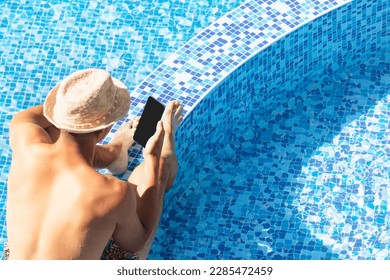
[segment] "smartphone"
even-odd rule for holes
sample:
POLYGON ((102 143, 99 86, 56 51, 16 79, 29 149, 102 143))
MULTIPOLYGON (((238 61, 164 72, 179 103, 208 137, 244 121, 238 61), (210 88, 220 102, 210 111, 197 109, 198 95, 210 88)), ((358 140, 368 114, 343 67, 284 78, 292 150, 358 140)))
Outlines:
POLYGON ((141 145, 145 147, 148 140, 155 134, 158 121, 161 120, 164 110, 165 110, 165 106, 152 97, 149 97, 145 106, 142 114, 137 128, 134 135, 134 140, 141 145))

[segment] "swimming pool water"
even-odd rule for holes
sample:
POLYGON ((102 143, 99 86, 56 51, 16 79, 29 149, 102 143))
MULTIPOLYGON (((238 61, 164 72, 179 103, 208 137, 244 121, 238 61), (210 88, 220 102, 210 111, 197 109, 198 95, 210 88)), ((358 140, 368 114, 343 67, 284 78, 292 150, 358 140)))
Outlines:
MULTIPOLYGON (((384 62, 384 54, 337 73, 317 73, 283 94, 292 97, 284 99, 270 107, 264 107, 264 101, 253 99, 256 92, 247 92, 252 98, 237 100, 225 124, 226 133, 209 136, 213 147, 202 147, 197 154, 186 155, 190 164, 184 165, 185 173, 199 175, 186 177, 179 183, 186 186, 170 200, 174 202, 166 207, 163 222, 164 226, 158 237, 159 246, 153 247, 152 256, 173 259, 191 258, 214 259, 328 259, 360 258, 369 259, 390 258, 389 241, 390 235, 388 209, 390 203, 388 190, 390 159, 390 139, 387 132, 389 128, 390 106, 388 94, 390 85, 390 61, 384 62)), ((216 105, 216 111, 225 109, 216 105)))
POLYGON ((388 23, 389 7, 386 1, 360 1, 343 7, 290 34, 260 53, 234 72, 197 105, 183 125, 178 136, 178 149, 182 170, 164 209, 163 221, 156 238, 157 246, 152 247, 152 258, 163 259, 390 259, 389 183, 390 151, 389 127, 390 57, 388 23))
MULTIPOLYGON (((177 182, 167 197, 161 225, 149 258, 162 259, 212 259, 237 258, 279 259, 388 258, 388 195, 385 183, 387 166, 387 142, 373 141, 373 133, 385 138, 386 98, 388 91, 388 52, 375 44, 364 43, 376 39, 367 34, 380 28, 385 32, 388 25, 385 0, 356 3, 331 14, 315 24, 298 30, 260 54, 261 60, 252 59, 234 72, 219 86, 197 105, 180 129, 178 139, 181 169, 177 182), (363 36, 356 41, 363 43, 343 56, 332 49, 330 42, 340 48, 349 49, 348 32, 339 34, 340 26, 350 27, 357 24, 363 36), (369 116, 365 129, 358 129, 363 122, 354 122, 369 116), (285 80, 286 71, 293 71, 292 78, 285 80), (311 51, 307 47, 313 42, 318 46, 311 51), (362 188, 368 195, 362 204, 362 188), (367 168, 363 177, 359 177, 362 168, 367 168), (359 149, 359 143, 364 143, 364 151, 359 149), (342 38, 340 45, 333 41, 342 38), (367 169, 372 164, 377 169, 367 169), (377 12, 377 19, 371 16, 377 12)), ((46 93, 59 79, 73 70, 89 66, 105 68, 132 88, 166 57, 177 40, 183 42, 197 32, 197 23, 187 35, 188 16, 201 25, 227 11, 221 1, 181 1, 173 3, 158 1, 114 3, 110 1, 90 2, 44 2, 19 5, 14 2, 5 7, 0 31, 16 31, 1 38, 7 47, 0 57, 2 70, 9 74, 0 80, 4 92, 13 92, 4 98, 1 119, 5 124, 2 129, 2 164, 0 198, 5 202, 5 184, 11 155, 7 146, 7 123, 17 110, 41 103, 46 93), (152 27, 163 22, 158 34, 152 27), (174 34, 181 27, 185 35, 174 34), (159 50, 159 42, 168 50, 159 50)), ((187 56, 193 55, 216 36, 221 36, 209 51, 223 54, 234 55, 236 60, 250 56, 251 35, 268 40, 260 43, 267 44, 284 34, 282 29, 290 30, 303 23, 305 14, 314 15, 347 1, 249 1, 219 25, 229 27, 228 35, 215 29, 213 36, 209 33, 196 42, 200 46, 192 51, 192 45, 175 55, 177 61, 168 61, 169 66, 179 71, 187 56), (246 22, 249 13, 260 16, 260 9, 263 13, 260 18, 261 35, 246 22), (236 20, 243 23, 238 30, 233 29, 236 20), (243 50, 235 53, 233 43, 243 50)), ((200 85, 197 63, 191 64, 187 75, 169 74, 152 85, 170 87, 183 86, 190 80, 189 93, 200 85), (171 77, 178 77, 177 84, 171 85, 171 77)), ((0 228, 0 238, 6 238, 5 229, 0 228)), ((193 104, 188 95, 183 102, 193 104)), ((238 2, 225 1, 229 7, 238 2)), ((6 218, 0 213, 0 225, 6 218)), ((212 68, 205 75, 214 75, 212 68)), ((150 80, 158 78, 159 70, 150 80)), ((217 63, 223 66, 227 62, 223 60, 217 63)), ((136 95, 136 103, 143 104, 136 95)), ((168 90, 168 95, 178 90, 168 90)), ((199 53, 208 57, 210 53, 199 53)))
POLYGON ((214 21, 243 2, 245 0, 199 1, 188 0, 182 1, 155 0, 139 1, 118 1, 106 0, 90 1, 76 0, 30 1, 9 0, 0 2, 0 120, 0 260, 3 255, 3 246, 6 239, 5 215, 6 185, 11 159, 11 153, 8 142, 9 122, 16 112, 29 107, 42 104, 49 90, 64 77, 77 70, 92 67, 106 69, 115 77, 124 82, 131 91, 165 59, 179 47, 214 21))

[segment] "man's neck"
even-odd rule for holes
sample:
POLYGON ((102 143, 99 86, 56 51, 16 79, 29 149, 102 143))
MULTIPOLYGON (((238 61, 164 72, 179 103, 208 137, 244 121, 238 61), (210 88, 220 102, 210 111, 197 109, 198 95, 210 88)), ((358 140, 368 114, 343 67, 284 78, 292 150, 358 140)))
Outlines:
POLYGON ((64 144, 76 150, 77 153, 84 158, 84 159, 88 164, 92 166, 97 140, 93 135, 79 134, 75 134, 69 133, 65 131, 61 131, 61 133, 60 138, 65 142, 64 144))

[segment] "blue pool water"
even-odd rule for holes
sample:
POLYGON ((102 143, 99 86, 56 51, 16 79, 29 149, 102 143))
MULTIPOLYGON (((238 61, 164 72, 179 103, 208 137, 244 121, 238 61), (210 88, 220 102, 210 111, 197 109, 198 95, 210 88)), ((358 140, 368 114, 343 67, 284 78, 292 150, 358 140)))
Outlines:
MULTIPOLYGON (((133 89, 132 98, 133 110, 137 115, 144 101, 143 91, 164 88, 157 96, 164 101, 177 96, 189 113, 177 136, 180 171, 174 186, 166 198, 161 224, 150 255, 152 259, 390 259, 389 180, 389 153, 388 124, 390 76, 389 70, 389 4, 385 0, 357 1, 343 6, 305 25, 310 20, 347 1, 275 0, 249 0, 208 30, 198 31, 244 1, 129 1, 119 4, 108 1, 91 2, 71 1, 35 1, 22 3, 11 1, 0 5, 4 12, 0 17, 0 61, 2 97, 1 115, 0 252, 6 237, 5 216, 6 182, 10 161, 7 136, 9 120, 18 110, 42 103, 47 92, 64 76, 75 70, 92 66, 106 69, 133 89), (177 48, 175 55, 162 66, 157 66, 177 48), (139 87, 135 88, 152 70, 156 70, 139 87), (200 35, 181 48, 195 33, 200 35), (204 98, 200 99, 203 90, 211 90, 204 98), (200 59, 208 64, 200 66, 200 59)), ((131 169, 141 160, 138 147, 133 147, 131 169)))
POLYGON ((11 153, 8 141, 9 123, 13 115, 20 110, 43 103, 47 93, 63 78, 76 70, 92 67, 105 69, 126 84, 130 92, 163 61, 179 47, 214 21, 243 2, 245 0, 170 1, 158 0, 136 1, 114 1, 108 0, 94 1, 74 0, 30 1, 8 0, 0 2, 0 142, 0 260, 3 255, 3 246, 7 236, 5 222, 6 185, 11 159, 11 153))
MULTIPOLYGON (((389 175, 390 139, 388 134, 390 111, 388 96, 390 84, 390 63, 382 61, 384 54, 378 53, 368 61, 362 62, 340 72, 315 73, 281 94, 286 97, 273 104, 256 97, 256 90, 245 90, 247 98, 238 99, 230 106, 216 104, 209 116, 204 110, 201 115, 206 121, 199 121, 199 127, 206 126, 214 114, 225 119, 224 125, 215 132, 207 130, 207 137, 198 139, 209 143, 199 143, 195 153, 188 155, 184 152, 181 157, 189 157, 182 169, 187 174, 197 174, 197 176, 182 175, 176 185, 179 189, 169 200, 173 203, 166 206, 163 223, 156 242, 162 245, 153 247, 153 256, 176 259, 188 258, 225 259, 363 259, 390 258, 389 243, 389 175)), ((229 85, 222 85, 218 92, 222 98, 231 93, 229 85)), ((210 107, 212 96, 192 112, 210 107)))
POLYGON ((293 32, 257 55, 236 70, 204 98, 189 115, 178 135, 178 151, 182 170, 167 200, 162 221, 151 256, 157 259, 390 259, 390 188, 389 104, 390 82, 389 6, 387 1, 360 1, 342 7, 293 32))

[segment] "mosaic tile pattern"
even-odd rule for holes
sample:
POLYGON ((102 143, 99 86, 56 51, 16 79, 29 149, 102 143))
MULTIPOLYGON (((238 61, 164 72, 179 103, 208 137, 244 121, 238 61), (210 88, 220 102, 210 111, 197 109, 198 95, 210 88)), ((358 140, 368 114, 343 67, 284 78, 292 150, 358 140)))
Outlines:
MULTIPOLYGON (((184 104, 185 110, 188 114, 202 98, 231 72, 259 51, 305 23, 320 15, 349 1, 344 0, 334 1, 282 1, 271 0, 267 1, 249 1, 218 21, 202 32, 170 57, 132 92, 132 110, 128 118, 140 115, 147 96, 152 94, 165 103, 172 99, 178 99, 184 104)), ((131 58, 126 56, 128 43, 125 38, 131 37, 130 44, 135 47, 141 39, 132 29, 118 29, 123 23, 127 16, 118 16, 119 11, 125 11, 108 2, 96 4, 89 3, 88 9, 84 9, 87 4, 71 5, 52 5, 45 2, 38 7, 32 6, 21 13, 20 17, 25 20, 35 14, 34 22, 45 24, 45 19, 51 19, 53 24, 59 22, 67 22, 61 27, 64 32, 43 32, 38 28, 32 28, 33 34, 24 37, 27 42, 41 41, 43 36, 49 42, 40 49, 30 52, 17 53, 16 63, 4 63, 2 70, 8 73, 21 73, 15 82, 2 81, 6 92, 15 87, 18 91, 11 97, 7 96, 4 101, 4 108, 9 107, 2 117, 8 122, 13 113, 18 110, 42 102, 45 94, 35 93, 38 89, 47 88, 46 92, 54 85, 48 72, 43 70, 50 69, 60 77, 67 75, 70 71, 89 66, 109 69, 114 76, 126 81, 138 80, 130 78, 124 60, 131 64, 131 58), (88 12, 100 7, 100 21, 96 22, 88 12), (77 43, 61 49, 60 57, 55 51, 57 47, 70 41, 77 43), (92 24, 77 26, 78 18, 92 20, 92 24), (30 57, 34 58, 26 67, 27 72, 21 71, 22 65, 30 57), (61 62, 70 60, 66 67, 57 67, 61 62), (81 33, 89 35, 83 39, 73 35, 81 33), (107 57, 100 58, 102 53, 107 53, 107 57), (76 30, 68 35, 67 30, 76 30), (92 41, 85 38, 99 39, 92 41), (29 78, 32 73, 35 79, 29 78), (107 48, 109 41, 113 43, 107 48), (46 11, 42 16, 42 10, 46 11), (71 15, 77 14, 76 18, 71 15), (25 92, 35 92, 30 94, 25 92), (37 15, 41 16, 38 20, 37 15)), ((139 147, 135 146, 131 154, 130 171, 120 177, 126 178, 131 170, 142 160, 139 147)), ((11 2, 9 9, 4 12, 1 28, 8 27, 8 18, 11 11, 23 8, 11 2)), ((3 174, 8 175, 9 151, 5 150, 5 165, 3 174)), ((130 18, 146 9, 140 5, 132 10, 130 18)), ((189 25, 188 18, 178 17, 179 25, 189 25)), ((137 72, 140 80, 153 67, 146 66, 146 71, 137 72)), ((160 36, 172 39, 167 29, 159 31, 160 36)), ((23 30, 23 20, 20 26, 16 25, 11 28, 23 30)), ((10 55, 1 55, 1 59, 8 59, 10 55)), ((167 3, 164 7, 169 10, 171 5, 167 3)), ((142 59, 145 54, 136 54, 142 59)), ((111 133, 105 142, 110 141, 111 133)), ((141 63, 145 66, 145 61, 141 59, 141 63)), ((11 48, 11 56, 15 54, 11 48)), ((205 20, 200 16, 200 21, 205 20)))
POLYGON ((133 102, 133 110, 132 114, 137 115, 142 111, 145 96, 153 95, 164 103, 176 98, 183 103, 186 112, 190 111, 198 101, 230 73, 249 58, 273 42, 305 23, 337 6, 350 2, 349 0, 329 1, 310 1, 305 0, 293 1, 283 1, 273 0, 263 1, 248 1, 232 12, 223 17, 194 37, 165 61, 132 92, 136 97, 133 102))
MULTIPOLYGON (((141 115, 147 96, 152 95, 161 102, 165 104, 172 100, 177 99, 183 104, 185 117, 195 106, 198 102, 235 69, 241 65, 252 56, 293 30, 315 18, 350 1, 351 0, 325 1, 313 1, 309 0, 287 1, 270 0, 266 1, 253 0, 245 3, 211 25, 185 44, 167 59, 140 84, 133 90, 132 108, 124 122, 141 115)), ((130 168, 121 178, 127 179, 130 173, 142 160, 142 156, 139 145, 133 145, 134 158, 130 158, 130 168)), ((112 134, 105 139, 105 144, 111 140, 112 134)))
POLYGON ((388 1, 356 1, 332 12, 297 30, 258 54, 235 71, 198 104, 185 121, 177 136, 179 146, 178 150, 181 170, 172 192, 168 195, 163 217, 151 258, 160 259, 390 259, 389 230, 389 150, 388 131, 389 127, 390 57, 389 23, 390 9, 388 1))
POLYGON ((91 1, 71 0, 34 0, 30 1, 20 0, 0 1, 0 157, 0 260, 2 257, 3 245, 6 239, 5 215, 6 185, 11 158, 11 153, 8 142, 9 123, 13 115, 20 110, 43 103, 46 94, 57 82, 74 71, 89 67, 95 67, 109 70, 117 78, 124 82, 131 91, 174 51, 218 18, 244 2, 244 0, 213 0, 209 1, 197 0, 174 1, 166 0, 129 1, 95 0, 91 1))

